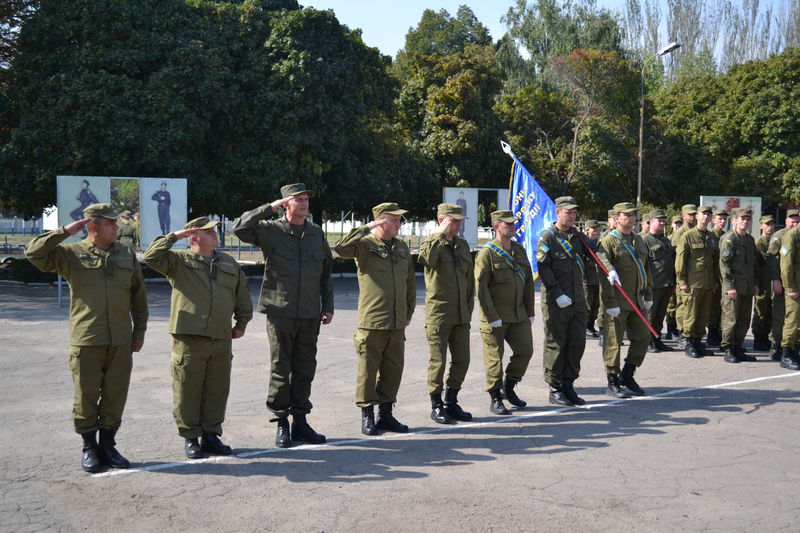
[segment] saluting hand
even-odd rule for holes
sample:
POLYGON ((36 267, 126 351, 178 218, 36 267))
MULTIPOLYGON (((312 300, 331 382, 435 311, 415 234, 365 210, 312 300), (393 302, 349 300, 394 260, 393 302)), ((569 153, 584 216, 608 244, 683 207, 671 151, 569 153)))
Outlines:
POLYGON ((94 219, 90 217, 75 221, 69 224, 64 227, 65 231, 70 235, 75 235, 80 231, 89 223, 94 219))
POLYGON ((440 223, 436 231, 436 232, 444 234, 446 234, 447 231, 449 227, 452 223, 453 222, 453 218, 449 216, 445 216, 440 223))
POLYGON ((270 203, 270 206, 274 212, 275 211, 280 207, 284 207, 285 208, 288 204, 288 203, 293 197, 293 195, 285 198, 278 199, 270 203))
POLYGON ((173 233, 178 240, 185 238, 186 238, 195 233, 202 230, 199 228, 189 228, 187 229, 182 229, 173 233))
POLYGON ((373 229, 379 226, 383 226, 386 222, 386 219, 382 218, 378 218, 380 219, 374 220, 372 221, 367 224, 368 229, 372 230, 373 229))

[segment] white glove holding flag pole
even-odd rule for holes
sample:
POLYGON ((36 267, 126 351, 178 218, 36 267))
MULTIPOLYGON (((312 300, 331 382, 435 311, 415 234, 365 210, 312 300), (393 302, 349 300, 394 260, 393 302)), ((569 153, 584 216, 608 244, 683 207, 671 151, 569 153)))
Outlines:
POLYGON ((491 322, 489 323, 490 327, 495 328, 503 327, 502 326, 502 320, 497 320, 493 322, 491 322))
POLYGON ((610 317, 615 317, 619 316, 620 312, 621 311, 619 307, 615 307, 613 308, 608 308, 606 311, 610 317))
POLYGON ((645 300, 643 301, 645 310, 649 310, 652 306, 653 305, 653 301, 645 300))
POLYGON ((621 286, 621 281, 616 271, 617 270, 610 270, 608 274, 607 278, 609 282, 612 286, 616 284, 617 285, 621 286))
POLYGON ((560 295, 556 300, 556 302, 559 308, 565 308, 571 305, 572 305, 572 300, 566 295, 560 295))

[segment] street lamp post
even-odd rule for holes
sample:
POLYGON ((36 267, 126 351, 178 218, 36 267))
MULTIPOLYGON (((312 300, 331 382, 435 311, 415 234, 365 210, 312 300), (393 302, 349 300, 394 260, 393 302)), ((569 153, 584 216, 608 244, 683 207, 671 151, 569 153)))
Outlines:
POLYGON ((641 199, 642 177, 644 125, 644 107, 645 103, 644 96, 644 71, 647 63, 657 57, 663 56, 672 52, 681 46, 680 42, 674 41, 669 44, 648 58, 643 61, 641 71, 641 78, 640 113, 639 140, 637 186, 637 216, 641 221, 641 199))

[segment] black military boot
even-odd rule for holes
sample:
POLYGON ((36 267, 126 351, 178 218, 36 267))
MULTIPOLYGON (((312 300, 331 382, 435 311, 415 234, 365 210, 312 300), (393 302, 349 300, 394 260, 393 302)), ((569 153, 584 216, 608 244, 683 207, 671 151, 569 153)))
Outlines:
POLYGON ((574 388, 574 382, 570 380, 564 380, 562 384, 563 393, 569 401, 575 405, 580 406, 585 405, 585 400, 578 396, 574 388))
POLYGON ((673 351, 673 348, 663 343, 659 337, 652 337, 650 343, 650 348, 647 350, 652 353, 669 352, 673 351))
POLYGON ((494 414, 501 415, 509 415, 511 411, 508 411, 503 403, 502 398, 502 394, 499 388, 495 390, 489 392, 491 399, 490 407, 490 411, 494 414))
POLYGON ((379 408, 378 419, 376 423, 376 428, 398 433, 407 433, 409 430, 408 426, 401 423, 392 415, 393 407, 392 403, 380 403, 379 408))
POLYGON ((787 347, 782 347, 782 356, 780 366, 787 369, 794 370, 800 370, 800 362, 795 351, 791 348, 787 347))
POLYGON ((719 329, 715 329, 709 328, 706 338, 706 345, 709 347, 719 347, 721 343, 722 339, 721 331, 719 329))
POLYGON ((677 323, 673 320, 667 319, 667 332, 665 336, 666 340, 676 340, 680 338, 681 334, 677 327, 677 323))
POLYGON ((291 446, 291 435, 289 422, 287 417, 277 419, 277 427, 276 438, 275 443, 276 447, 283 448, 287 448, 291 446))
POLYGON ((82 458, 82 467, 84 471, 91 473, 96 473, 102 470, 102 465, 98 456, 98 450, 99 448, 96 439, 96 432, 93 431, 82 434, 83 443, 82 458))
POLYGON ((686 339, 685 346, 685 353, 687 357, 694 358, 701 358, 704 356, 702 352, 697 350, 697 344, 693 338, 691 339, 686 339))
POLYGON ((570 407, 576 405, 566 396, 563 385, 557 384, 550 384, 549 387, 549 403, 556 405, 565 406, 570 407))
POLYGON ((316 432, 307 422, 305 414, 293 414, 293 421, 291 427, 291 439, 295 441, 304 442, 311 444, 321 444, 326 442, 326 437, 323 435, 316 432))
POLYGON ((754 336, 753 350, 758 351, 769 351, 771 344, 769 340, 769 336, 766 334, 759 334, 754 336))
POLYGON ((631 396, 626 391, 622 389, 620 385, 619 380, 616 374, 607 374, 608 387, 607 388, 607 395, 616 398, 628 398, 631 396))
POLYGON ((728 363, 739 363, 740 361, 734 348, 729 346, 725 346, 725 352, 724 361, 728 363))
POLYGON ((441 398, 441 394, 430 394, 431 402, 431 419, 438 424, 447 424, 454 423, 446 411, 441 398))
POLYGON ((362 434, 370 436, 378 435, 374 417, 374 406, 370 406, 361 408, 362 414, 362 434))
POLYGON ((740 361, 749 362, 756 362, 757 358, 747 353, 741 345, 734 348, 735 353, 740 361))
POLYGON ((620 385, 628 389, 634 396, 641 396, 645 395, 645 392, 634 379, 634 374, 637 368, 631 363, 625 363, 618 377, 620 385))
POLYGON ((516 386, 517 382, 508 378, 504 380, 503 386, 501 390, 502 398, 508 401, 512 405, 518 408, 523 408, 528 404, 519 398, 514 390, 515 385, 516 386))
POLYGON ((223 443, 216 434, 206 432, 202 434, 201 443, 201 450, 206 453, 213 455, 227 456, 232 454, 232 450, 231 447, 223 443))
POLYGON ((185 455, 190 459, 199 459, 205 457, 205 456, 202 452, 200 443, 198 438, 185 438, 185 455))
POLYGON ((99 438, 98 459, 104 464, 112 468, 121 469, 126 469, 130 467, 130 462, 117 451, 115 447, 116 443, 114 438, 117 430, 100 428, 99 433, 99 438))
POLYGON ((452 419, 460 421, 468 421, 472 420, 472 414, 463 410, 458 403, 457 398, 459 389, 446 388, 445 393, 444 406, 447 413, 452 419))
POLYGON ((772 350, 770 354, 770 359, 773 361, 780 362, 782 358, 782 350, 780 346, 776 344, 772 344, 772 350))

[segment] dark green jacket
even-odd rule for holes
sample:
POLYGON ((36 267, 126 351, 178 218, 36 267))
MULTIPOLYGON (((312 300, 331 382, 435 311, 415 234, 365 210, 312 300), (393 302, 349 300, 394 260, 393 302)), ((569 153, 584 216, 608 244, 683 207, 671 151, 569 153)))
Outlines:
POLYGON ((649 232, 642 238, 648 249, 653 288, 666 288, 675 286, 675 249, 668 238, 664 235, 655 235, 649 232))
POLYGON ((291 225, 284 217, 276 220, 266 221, 275 213, 268 204, 245 213, 234 222, 233 229, 236 236, 241 240, 261 248, 265 263, 265 267, 258 307, 258 311, 267 315, 291 318, 320 318, 321 312, 334 313, 333 286, 331 280, 332 258, 329 245, 321 228, 307 220, 300 236, 295 236, 291 230, 291 225))
POLYGON ((452 242, 448 242, 441 233, 435 233, 427 238, 421 243, 418 261, 424 268, 426 292, 426 310, 425 323, 436 325, 455 325, 469 323, 474 309, 474 292, 475 292, 473 259, 467 241, 455 235, 452 242))
POLYGON ((748 234, 738 235, 732 229, 723 235, 719 245, 719 266, 722 283, 721 288, 722 293, 726 293, 731 290, 736 290, 739 295, 753 295, 754 287, 758 285, 760 271, 758 259, 759 253, 756 247, 753 237, 748 234))
POLYGON ((780 257, 781 242, 783 237, 787 232, 786 227, 773 234, 769 244, 766 261, 767 263, 767 267, 771 280, 781 280, 780 257))
POLYGON ((27 246, 25 254, 32 264, 42 271, 55 272, 68 281, 71 293, 70 304, 70 344, 83 346, 102 345, 119 346, 144 339, 148 314, 146 295, 141 268, 131 248, 114 243, 108 251, 98 248, 88 239, 72 244, 60 244, 70 236, 62 227, 36 236, 27 246))
MULTIPOLYGON (((537 245, 536 257, 538 265, 538 274, 542 281, 542 303, 555 304, 558 297, 565 294, 576 304, 585 304, 585 295, 584 286, 585 270, 594 267, 594 262, 574 231, 565 232, 558 229, 553 225, 554 232, 546 229, 540 235, 537 245), (558 239, 564 239, 572 251, 567 251, 558 239), (580 264, 574 257, 580 258, 580 264)), ((595 281, 598 275, 595 269, 595 281)))
POLYGON ((769 240, 762 234, 755 242, 756 248, 759 253, 756 258, 759 265, 759 275, 758 284, 762 296, 766 290, 771 290, 770 275, 767 263, 767 254, 769 246, 769 240))
POLYGON ((703 231, 695 227, 683 233, 677 246, 675 267, 676 271, 676 283, 678 287, 686 285, 694 289, 703 289, 714 290, 720 278, 719 271, 719 249, 716 237, 710 230, 703 231))

